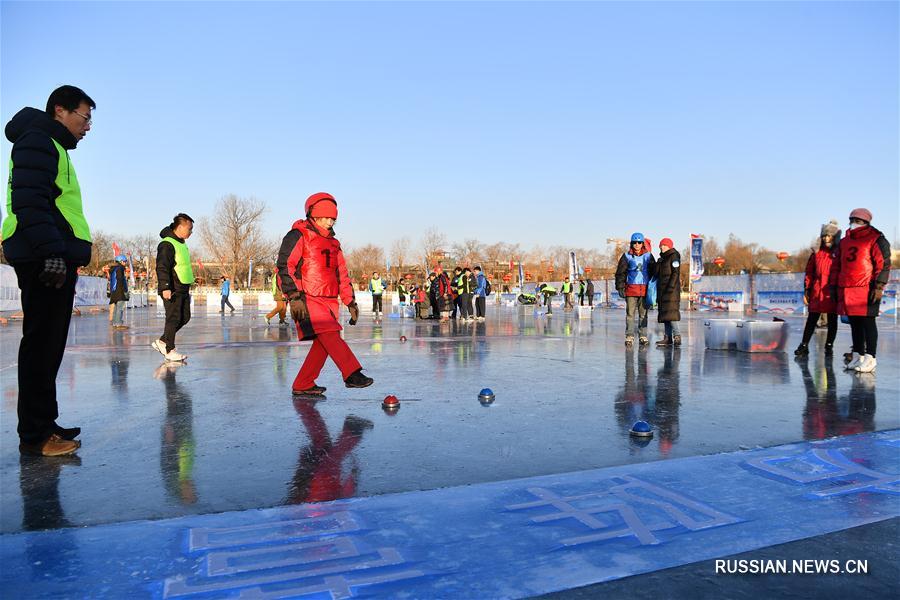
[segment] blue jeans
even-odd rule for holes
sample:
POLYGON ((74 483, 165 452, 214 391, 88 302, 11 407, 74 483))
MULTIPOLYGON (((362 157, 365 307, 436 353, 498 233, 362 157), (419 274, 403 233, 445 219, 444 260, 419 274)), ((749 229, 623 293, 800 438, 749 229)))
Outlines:
POLYGON ((115 307, 113 313, 112 325, 124 325, 124 316, 127 303, 125 300, 115 302, 115 307))
POLYGON ((680 337, 679 322, 677 321, 664 321, 665 336, 672 340, 676 336, 680 337))

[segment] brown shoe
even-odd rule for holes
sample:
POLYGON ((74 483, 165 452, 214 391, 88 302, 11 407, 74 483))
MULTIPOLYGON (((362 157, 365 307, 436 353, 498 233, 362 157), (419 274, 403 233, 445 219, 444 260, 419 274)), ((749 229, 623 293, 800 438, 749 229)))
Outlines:
POLYGON ((19 448, 21 454, 27 454, 39 456, 63 456, 75 453, 81 444, 77 441, 66 440, 56 434, 52 434, 47 440, 42 443, 34 444, 20 443, 19 448))

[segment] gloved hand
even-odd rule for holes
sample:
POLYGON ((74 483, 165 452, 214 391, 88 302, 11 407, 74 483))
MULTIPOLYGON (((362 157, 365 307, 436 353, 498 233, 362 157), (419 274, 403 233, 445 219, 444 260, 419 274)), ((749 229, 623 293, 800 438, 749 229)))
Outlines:
POLYGON ((39 279, 45 286, 60 289, 66 281, 66 273, 67 271, 65 261, 61 258, 47 258, 44 262, 44 269, 39 275, 39 279))
POLYGON ((870 291, 868 299, 870 305, 880 304, 882 299, 883 293, 883 285, 879 284, 875 284, 877 285, 870 291))
POLYGON ((354 325, 357 323, 359 316, 359 312, 358 305, 354 299, 347 307, 351 317, 349 321, 349 325, 354 325))
POLYGON ((617 292, 619 296, 621 299, 625 299, 625 290, 623 289, 617 289, 617 292))
POLYGON ((830 296, 832 301, 837 302, 838 300, 838 287, 836 286, 830 286, 829 289, 830 296))
POLYGON ((305 293, 301 292, 290 299, 290 311, 293 319, 298 322, 308 320, 310 316, 307 305, 305 293))

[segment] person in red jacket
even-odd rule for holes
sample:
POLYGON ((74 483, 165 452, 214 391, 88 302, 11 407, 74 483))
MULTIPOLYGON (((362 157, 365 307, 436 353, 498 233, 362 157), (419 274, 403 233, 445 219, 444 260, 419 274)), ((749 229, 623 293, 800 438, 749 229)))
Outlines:
POLYGON ((805 356, 809 354, 808 344, 814 333, 821 314, 827 314, 827 334, 824 349, 825 356, 831 356, 838 326, 837 303, 831 298, 829 281, 833 259, 840 240, 841 232, 836 221, 833 220, 821 227, 819 249, 811 254, 807 264, 804 285, 804 302, 808 308, 808 315, 801 343, 794 352, 798 356, 805 356))
POLYGON ((847 316, 850 323, 853 348, 845 369, 871 374, 876 368, 876 351, 878 335, 876 321, 880 308, 883 290, 889 279, 891 264, 890 246, 883 234, 871 226, 872 214, 868 209, 858 208, 851 211, 849 230, 840 243, 833 263, 829 281, 831 287, 832 297, 836 299, 838 313, 847 316))
POLYGON ((351 317, 348 323, 355 325, 360 315, 341 246, 334 235, 333 226, 337 218, 337 202, 331 194, 320 192, 310 196, 305 203, 306 218, 296 221, 289 232, 283 238, 277 261, 278 274, 284 295, 289 299, 290 309, 300 340, 313 340, 312 346, 292 385, 292 392, 297 395, 322 395, 326 390, 314 382, 329 355, 340 370, 347 388, 361 388, 371 386, 373 379, 363 375, 361 365, 339 333, 343 329, 338 321, 340 302, 347 306, 351 317))

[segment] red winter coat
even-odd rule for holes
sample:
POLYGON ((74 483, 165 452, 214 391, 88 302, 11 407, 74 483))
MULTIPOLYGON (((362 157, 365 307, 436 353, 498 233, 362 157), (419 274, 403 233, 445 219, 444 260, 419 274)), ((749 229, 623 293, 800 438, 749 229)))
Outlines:
POLYGON ((313 339, 316 334, 343 330, 338 321, 340 308, 339 299, 346 305, 356 300, 341 247, 332 230, 323 233, 310 221, 298 220, 283 239, 277 261, 277 266, 283 293, 289 298, 304 291, 310 316, 308 320, 298 323, 300 338, 304 340, 313 339))
POLYGON ((838 314, 850 316, 878 316, 880 303, 869 304, 869 294, 876 286, 883 287, 887 284, 891 265, 890 246, 881 232, 869 225, 848 230, 839 245, 832 266, 829 283, 838 287, 838 314))
POLYGON ((837 304, 831 297, 829 279, 835 252, 830 249, 819 249, 810 256, 806 268, 804 287, 808 300, 808 308, 810 312, 825 313, 837 313, 837 304))

